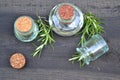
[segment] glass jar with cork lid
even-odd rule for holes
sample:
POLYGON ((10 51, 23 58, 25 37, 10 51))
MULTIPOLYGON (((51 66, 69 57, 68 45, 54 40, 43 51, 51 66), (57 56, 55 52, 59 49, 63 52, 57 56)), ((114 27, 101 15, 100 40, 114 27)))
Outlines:
POLYGON ((51 11, 49 17, 49 23, 52 28, 53 26, 53 31, 59 35, 64 36, 71 36, 75 34, 82 28, 83 24, 83 16, 82 12, 79 8, 72 4, 68 3, 63 3, 56 5, 51 11))
POLYGON ((37 25, 31 17, 27 16, 23 16, 19 17, 15 22, 14 25, 14 32, 17 39, 23 42, 29 42, 33 40, 37 37, 38 33, 38 26, 37 25))

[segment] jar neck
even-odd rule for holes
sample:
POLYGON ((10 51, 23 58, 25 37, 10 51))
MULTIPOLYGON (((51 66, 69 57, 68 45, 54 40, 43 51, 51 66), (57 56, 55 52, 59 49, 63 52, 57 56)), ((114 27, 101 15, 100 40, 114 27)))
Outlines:
POLYGON ((90 54, 91 56, 90 51, 89 53, 86 47, 82 47, 80 48, 76 48, 76 50, 79 54, 80 53, 81 60, 86 64, 89 65, 90 61, 90 57, 91 59, 90 54))
POLYGON ((67 24, 72 23, 75 17, 75 15, 72 15, 74 16, 70 19, 68 20, 62 19, 59 15, 57 11, 56 15, 57 13, 57 17, 59 21, 65 24, 67 24))
POLYGON ((56 10, 56 15, 59 21, 65 24, 69 24, 69 23, 73 22, 73 21, 75 17, 75 13, 74 8, 72 4, 69 4, 65 3, 67 4, 62 4, 58 6, 58 8, 56 8, 57 12, 56 10), (64 6, 69 6, 71 8, 72 8, 70 12, 66 10, 67 7, 63 7, 64 6), (65 10, 59 8, 62 8, 61 7, 65 8, 65 10), (63 13, 63 11, 64 11, 64 12, 63 13))
POLYGON ((30 30, 26 32, 22 32, 18 30, 16 29, 18 28, 15 28, 16 32, 21 35, 26 36, 32 34, 33 30, 34 30, 33 27, 33 25, 30 30))

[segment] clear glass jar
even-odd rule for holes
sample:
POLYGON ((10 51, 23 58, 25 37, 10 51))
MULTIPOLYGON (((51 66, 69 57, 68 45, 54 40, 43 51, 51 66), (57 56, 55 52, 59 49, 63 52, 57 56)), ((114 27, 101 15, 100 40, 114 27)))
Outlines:
MULTIPOLYGON (((27 16, 22 16, 20 17, 15 21, 14 26, 14 32, 17 39, 23 42, 29 42, 33 40, 37 37, 38 33, 38 29, 39 31, 38 26, 31 17, 27 16), (17 23, 20 18, 25 18, 29 20, 30 23, 31 21, 31 26, 28 27, 31 27, 27 30, 26 30, 23 28, 26 27, 27 23, 27 22, 24 24, 21 22, 22 23, 17 23), (22 25, 23 27, 19 28, 18 29, 18 24, 22 24, 22 25), (23 25, 24 25, 25 25, 24 27, 23 25)), ((25 21, 25 20, 24 19, 24 21, 25 21)))
POLYGON ((71 36, 75 34, 82 28, 83 24, 83 15, 80 9, 74 5, 69 3, 63 3, 56 5, 51 11, 49 17, 49 23, 52 28, 53 26, 53 31, 59 35, 64 36, 71 36), (65 9, 66 8, 62 6, 65 6, 65 5, 69 7, 66 7, 71 10, 72 11, 70 11, 66 9, 65 9), (60 11, 61 7, 65 8, 61 11, 61 13, 64 12, 62 13, 64 14, 60 14, 60 11), (63 16, 66 15, 66 17, 63 16), (60 16, 62 15, 63 17, 60 16))
POLYGON ((80 52, 81 58, 81 59, 85 64, 89 65, 90 61, 94 61, 95 60, 104 54, 109 50, 109 48, 106 42, 102 37, 102 35, 101 37, 98 33, 97 35, 92 36, 92 38, 85 43, 83 45, 81 48, 76 48, 76 50, 79 54, 80 52))

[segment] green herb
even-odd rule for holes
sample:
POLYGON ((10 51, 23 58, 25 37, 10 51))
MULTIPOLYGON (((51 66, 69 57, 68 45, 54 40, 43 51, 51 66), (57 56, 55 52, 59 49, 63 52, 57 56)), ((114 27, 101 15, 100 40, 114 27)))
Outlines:
POLYGON ((35 44, 36 48, 32 54, 33 57, 37 55, 41 55, 41 53, 44 47, 49 44, 52 46, 52 43, 55 41, 52 35, 52 27, 50 27, 48 21, 45 19, 41 19, 40 15, 39 17, 38 15, 38 20, 36 20, 36 22, 39 28, 39 32, 37 38, 39 40, 37 40, 40 44, 41 45, 37 46, 35 44))
POLYGON ((90 54, 83 54, 85 55, 81 54, 81 52, 77 52, 72 56, 73 57, 68 60, 73 62, 71 63, 78 62, 80 65, 80 67, 84 66, 86 63, 88 66, 91 56, 92 58, 92 54, 88 53, 90 54))
POLYGON ((102 26, 100 25, 104 23, 101 22, 101 19, 100 19, 93 14, 89 12, 85 14, 84 15, 84 25, 82 31, 80 32, 81 38, 80 42, 79 40, 79 45, 83 46, 83 45, 86 41, 86 40, 90 39, 93 35, 98 34, 102 34, 100 33, 104 32, 104 30, 102 26))
MULTIPOLYGON (((86 14, 84 14, 84 25, 82 30, 79 34, 81 35, 81 40, 80 40, 78 45, 84 46, 83 45, 84 43, 94 35, 97 34, 102 34, 100 33, 104 32, 104 30, 102 26, 100 25, 103 24, 100 19, 91 13, 90 12, 86 14)), ((87 59, 92 56, 89 55, 85 56, 84 56, 78 51, 72 56, 72 58, 68 60, 74 62, 75 62, 75 61, 79 63, 81 67, 82 66, 83 66, 87 63, 86 60, 87 59)))
POLYGON ((72 56, 73 57, 68 60, 73 62, 71 63, 78 62, 80 65, 80 67, 84 66, 85 63, 84 62, 81 56, 82 56, 81 53, 77 52, 72 56))

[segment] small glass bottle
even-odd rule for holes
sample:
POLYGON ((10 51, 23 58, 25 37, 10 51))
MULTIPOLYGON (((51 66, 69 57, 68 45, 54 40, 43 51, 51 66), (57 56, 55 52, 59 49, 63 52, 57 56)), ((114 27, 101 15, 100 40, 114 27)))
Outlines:
POLYGON ((76 48, 76 50, 79 54, 80 52, 81 58, 81 59, 85 64, 89 65, 90 61, 94 61, 95 60, 104 54, 109 50, 109 48, 106 42, 103 38, 101 38, 103 37, 98 34, 97 34, 93 36, 92 37, 92 38, 86 42, 85 42, 81 48, 76 48))
POLYGON ((53 31, 59 35, 64 36, 71 36, 75 34, 82 28, 83 24, 83 15, 80 9, 74 5, 69 3, 63 3, 56 5, 51 11, 49 17, 49 23, 52 28, 53 26, 53 31))
POLYGON ((27 16, 23 16, 19 17, 15 22, 14 25, 14 32, 17 39, 23 42, 29 42, 33 40, 37 37, 38 33, 38 26, 37 25, 31 17, 27 16))

